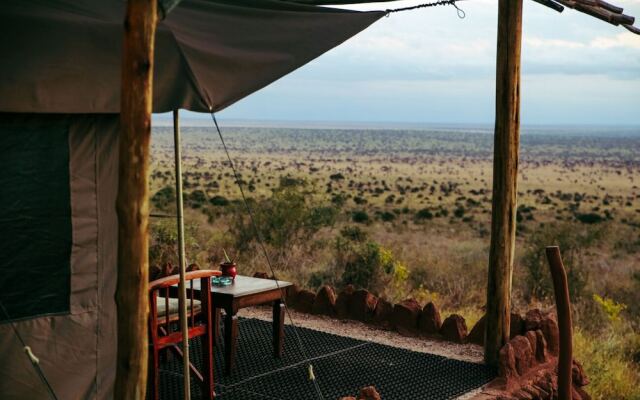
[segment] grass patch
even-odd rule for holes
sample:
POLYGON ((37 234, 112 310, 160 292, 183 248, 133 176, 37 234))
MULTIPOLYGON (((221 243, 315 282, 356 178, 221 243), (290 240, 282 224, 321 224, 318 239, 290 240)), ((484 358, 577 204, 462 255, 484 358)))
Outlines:
POLYGON ((587 375, 591 382, 586 388, 594 399, 623 400, 640 400, 640 370, 633 360, 635 350, 639 352, 640 335, 634 333, 629 330, 617 328, 596 335, 590 334, 582 330, 576 330, 574 334, 574 358, 582 361, 587 375))

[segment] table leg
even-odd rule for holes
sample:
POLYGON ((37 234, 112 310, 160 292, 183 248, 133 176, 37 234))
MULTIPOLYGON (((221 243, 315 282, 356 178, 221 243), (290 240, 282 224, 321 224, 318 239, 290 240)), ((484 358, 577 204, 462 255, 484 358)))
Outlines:
POLYGON ((229 375, 234 368, 236 352, 236 345, 238 333, 238 316, 230 310, 226 310, 224 326, 224 335, 225 369, 225 374, 229 375))
POLYGON ((219 308, 215 307, 213 309, 213 330, 212 334, 213 346, 217 346, 218 342, 218 338, 220 334, 220 327, 221 311, 219 308))
POLYGON ((273 306, 273 335, 274 357, 279 358, 283 355, 284 338, 284 331, 285 309, 285 305, 280 298, 274 301, 273 306))

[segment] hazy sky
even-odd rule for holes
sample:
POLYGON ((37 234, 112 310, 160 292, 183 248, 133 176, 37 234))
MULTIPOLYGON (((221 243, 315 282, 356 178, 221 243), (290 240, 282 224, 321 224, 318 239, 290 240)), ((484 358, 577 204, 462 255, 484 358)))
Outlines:
MULTIPOLYGON (((222 118, 274 120, 359 121, 382 121, 448 123, 491 123, 494 115, 495 48, 497 19, 497 0, 469 0, 459 3, 466 13, 466 19, 458 19, 454 7, 442 7, 395 14, 381 20, 357 36, 298 70, 220 113, 222 118)), ((640 124, 640 36, 569 9, 559 14, 530 0, 525 0, 522 61, 522 119, 524 124, 640 124)), ((640 18, 640 0, 615 0, 627 12, 640 18)), ((389 4, 373 4, 358 9, 385 9, 389 4)), ((391 5, 396 7, 421 3, 416 1, 403 1, 391 5)))

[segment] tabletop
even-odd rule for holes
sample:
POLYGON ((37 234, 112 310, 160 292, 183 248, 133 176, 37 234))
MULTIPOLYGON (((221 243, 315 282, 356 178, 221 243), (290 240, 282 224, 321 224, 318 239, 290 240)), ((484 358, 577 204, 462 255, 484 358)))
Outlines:
MULTIPOLYGON (((227 295, 235 297, 241 297, 272 290, 283 289, 292 285, 292 283, 284 281, 277 281, 270 279, 256 278, 247 276, 237 275, 233 284, 226 286, 218 286, 212 285, 212 293, 227 295)), ((200 280, 193 280, 193 289, 198 290, 200 289, 200 280)))

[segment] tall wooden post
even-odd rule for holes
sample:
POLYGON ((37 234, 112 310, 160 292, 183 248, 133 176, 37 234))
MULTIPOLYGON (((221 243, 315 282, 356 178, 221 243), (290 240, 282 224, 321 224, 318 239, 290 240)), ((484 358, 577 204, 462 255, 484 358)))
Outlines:
POLYGON ((560 248, 556 246, 546 247, 546 255, 549 263, 554 290, 558 320, 560 341, 558 368, 558 400, 572 400, 572 369, 573 365, 572 338, 572 325, 571 306, 569 290, 565 268, 560 253, 560 248))
POLYGON ((510 309, 513 263, 515 244, 517 184, 520 117, 520 67, 523 0, 499 0, 497 45, 496 88, 496 104, 493 173, 493 187, 491 237, 487 294, 487 319, 485 337, 485 361, 490 365, 497 365, 500 348, 508 341, 510 329, 510 309))
POLYGON ((154 43, 157 15, 157 0, 129 0, 124 25, 121 106, 121 131, 119 139, 119 180, 117 204, 119 242, 118 247, 118 274, 116 296, 118 319, 118 344, 115 398, 125 400, 145 400, 147 375, 148 339, 148 183, 149 147, 151 131, 152 89, 154 43))
POLYGON ((179 285, 180 328, 183 336, 183 381, 184 391, 183 400, 191 400, 191 395, 190 391, 189 346, 187 309, 185 276, 186 272, 186 263, 184 229, 183 185, 181 165, 182 158, 181 153, 181 147, 179 117, 179 110, 175 109, 173 113, 174 141, 176 200, 177 222, 178 241, 179 271, 180 276, 179 285))

